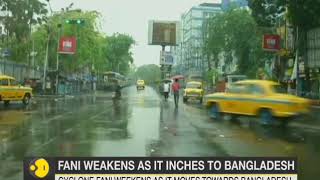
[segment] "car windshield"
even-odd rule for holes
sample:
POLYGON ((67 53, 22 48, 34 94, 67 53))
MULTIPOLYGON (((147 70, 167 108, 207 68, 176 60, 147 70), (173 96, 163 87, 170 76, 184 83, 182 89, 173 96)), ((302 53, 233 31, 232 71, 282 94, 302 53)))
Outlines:
POLYGON ((201 89, 201 84, 193 83, 188 83, 186 86, 186 88, 195 89, 201 89))
POLYGON ((275 93, 286 94, 287 92, 287 90, 285 89, 286 88, 280 85, 275 85, 274 84, 273 89, 275 93))
POLYGON ((240 94, 244 92, 245 88, 242 84, 233 84, 225 91, 229 93, 240 94))

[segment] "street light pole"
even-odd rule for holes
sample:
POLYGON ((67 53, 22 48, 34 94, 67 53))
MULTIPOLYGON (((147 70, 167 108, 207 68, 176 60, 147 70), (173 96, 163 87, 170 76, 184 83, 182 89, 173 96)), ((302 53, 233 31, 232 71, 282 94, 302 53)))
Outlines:
POLYGON ((49 46, 50 36, 50 32, 49 32, 47 41, 46 54, 44 65, 43 80, 43 87, 42 85, 43 92, 45 91, 46 79, 46 73, 48 61, 49 46))
POLYGON ((56 94, 58 94, 58 90, 59 76, 58 78, 59 74, 59 48, 60 40, 61 32, 60 32, 62 27, 60 27, 60 29, 58 31, 58 41, 57 46, 56 61, 56 94))
MULTIPOLYGON (((44 93, 45 92, 46 84, 47 67, 48 66, 49 46, 51 29, 50 28, 50 20, 48 23, 48 36, 46 50, 46 55, 44 65, 43 79, 43 83, 42 87, 44 93)), ((52 17, 53 13, 50 2, 51 1, 47 0, 50 10, 50 15, 51 13, 50 17, 51 15, 52 17)))

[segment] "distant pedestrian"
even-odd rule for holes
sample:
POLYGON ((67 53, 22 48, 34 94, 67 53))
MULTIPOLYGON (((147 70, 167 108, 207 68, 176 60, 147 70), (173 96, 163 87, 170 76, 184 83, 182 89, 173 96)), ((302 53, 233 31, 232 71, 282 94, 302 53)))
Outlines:
POLYGON ((165 82, 163 86, 163 91, 165 99, 166 101, 168 99, 170 90, 170 87, 168 82, 165 82))
POLYGON ((175 106, 178 107, 179 97, 180 83, 179 85, 178 79, 175 79, 175 81, 172 85, 172 89, 174 96, 174 98, 175 106))

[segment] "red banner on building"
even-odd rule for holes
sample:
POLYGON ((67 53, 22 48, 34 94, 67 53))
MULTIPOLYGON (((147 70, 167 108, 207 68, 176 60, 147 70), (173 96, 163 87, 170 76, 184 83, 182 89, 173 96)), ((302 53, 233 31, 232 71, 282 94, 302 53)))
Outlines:
POLYGON ((77 44, 76 37, 62 37, 60 38, 59 47, 59 53, 62 54, 75 54, 76 52, 76 48, 77 44))
POLYGON ((280 48, 281 41, 281 37, 278 35, 273 35, 267 34, 263 36, 263 49, 267 51, 279 51, 281 47, 280 48))

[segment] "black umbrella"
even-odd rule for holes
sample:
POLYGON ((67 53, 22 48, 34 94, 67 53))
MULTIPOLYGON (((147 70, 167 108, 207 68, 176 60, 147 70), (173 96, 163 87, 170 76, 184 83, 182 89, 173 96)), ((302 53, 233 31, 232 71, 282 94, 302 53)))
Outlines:
POLYGON ((170 83, 173 81, 170 79, 166 79, 162 80, 163 83, 167 82, 170 83))

